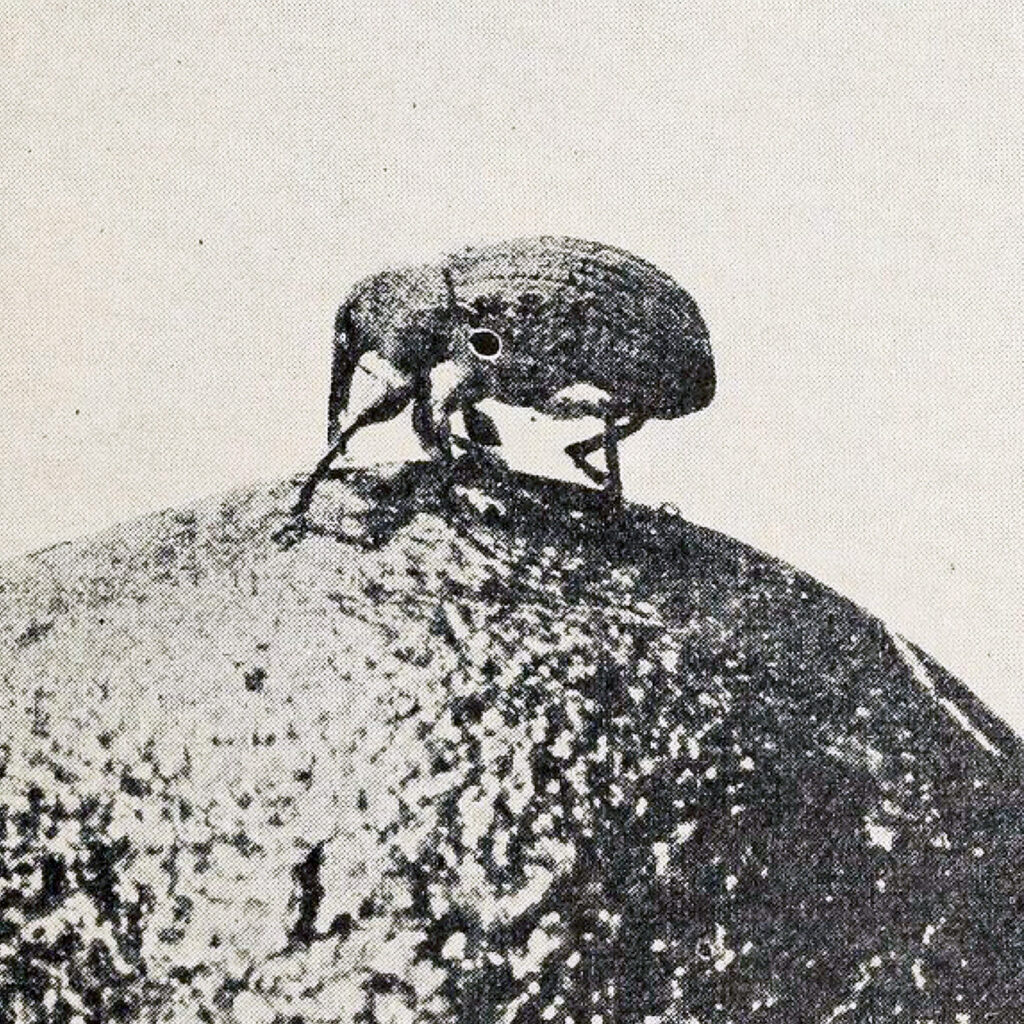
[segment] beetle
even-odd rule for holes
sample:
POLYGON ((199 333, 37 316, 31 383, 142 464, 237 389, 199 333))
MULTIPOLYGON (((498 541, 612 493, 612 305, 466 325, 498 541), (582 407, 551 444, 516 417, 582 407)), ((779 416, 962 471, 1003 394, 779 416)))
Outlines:
POLYGON ((616 500, 622 496, 617 443, 651 419, 673 419, 702 409, 715 397, 716 377, 708 330, 693 298, 667 274, 625 250, 582 239, 540 236, 468 248, 434 263, 381 272, 356 284, 336 314, 328 415, 328 450, 303 485, 294 510, 300 516, 309 508, 315 488, 359 429, 397 416, 411 405, 414 430, 426 450, 436 457, 452 458, 452 441, 467 448, 500 444, 496 426, 475 405, 486 397, 563 418, 597 416, 603 421, 600 433, 564 448, 575 465, 616 500), (378 394, 360 409, 349 408, 353 382, 359 368, 376 377, 378 394), (469 439, 452 438, 449 419, 461 410, 469 439), (599 470, 588 458, 603 447, 607 469, 599 470))

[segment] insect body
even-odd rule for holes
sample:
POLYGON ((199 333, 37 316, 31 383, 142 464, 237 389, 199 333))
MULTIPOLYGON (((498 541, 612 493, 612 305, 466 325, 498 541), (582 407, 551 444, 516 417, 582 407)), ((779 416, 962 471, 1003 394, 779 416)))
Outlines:
POLYGON ((305 512, 315 488, 355 432, 369 424, 390 419, 412 404, 414 429, 426 449, 444 458, 451 454, 450 419, 455 410, 463 413, 469 445, 494 445, 500 441, 493 423, 475 405, 485 398, 532 408, 560 418, 596 415, 604 421, 601 433, 565 449, 576 465, 615 496, 620 492, 617 442, 653 418, 676 418, 705 407, 715 395, 715 373, 707 329, 692 298, 666 274, 630 253, 601 244, 568 238, 536 237, 467 249, 438 263, 378 274, 356 285, 337 314, 328 416, 328 451, 302 489, 296 511, 305 512), (354 375, 370 361, 384 369, 380 395, 360 409, 349 408, 354 375), (587 458, 604 446, 608 471, 598 470, 587 458))

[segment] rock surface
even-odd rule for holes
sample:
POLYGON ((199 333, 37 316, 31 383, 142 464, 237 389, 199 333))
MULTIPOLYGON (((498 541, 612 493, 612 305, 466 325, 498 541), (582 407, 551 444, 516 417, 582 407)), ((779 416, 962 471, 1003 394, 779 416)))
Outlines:
POLYGON ((721 1024, 731 1022, 1016 1021, 1024 1014, 1023 743, 941 668, 869 615, 796 570, 667 512, 635 508, 610 516, 590 492, 547 482, 444 483, 422 464, 391 475, 360 471, 324 484, 311 518, 315 530, 287 548, 272 539, 294 490, 287 483, 152 517, 3 566, 0 580, 0 1022, 503 1022, 721 1024))

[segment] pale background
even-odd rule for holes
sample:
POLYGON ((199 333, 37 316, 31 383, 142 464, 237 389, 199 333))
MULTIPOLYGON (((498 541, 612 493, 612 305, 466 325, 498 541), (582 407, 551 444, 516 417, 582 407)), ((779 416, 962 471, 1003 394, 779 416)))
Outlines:
MULTIPOLYGON (((469 242, 527 233, 573 234, 621 245, 660 264, 693 292, 709 323, 721 379, 711 409, 681 422, 651 426, 624 446, 626 491, 638 501, 675 503, 686 516, 792 561, 884 618, 963 678, 1017 729, 1024 732, 1024 455, 1022 449, 1024 34, 1020 5, 940 3, 414 3, 47 3, 5 0, 0 18, 0 311, 0 559, 242 483, 280 478, 315 460, 322 442, 331 316, 358 275, 469 242)), ((524 444, 544 447, 538 426, 524 444)))

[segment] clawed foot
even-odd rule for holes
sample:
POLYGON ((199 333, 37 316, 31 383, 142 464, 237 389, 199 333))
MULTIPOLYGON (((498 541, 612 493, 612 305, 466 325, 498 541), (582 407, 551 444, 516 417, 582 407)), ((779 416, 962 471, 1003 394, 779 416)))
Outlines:
POLYGON ((286 549, 297 543, 308 531, 307 514, 311 505, 315 490, 319 483, 327 476, 329 464, 325 458, 303 482, 295 502, 289 511, 289 517, 285 524, 272 534, 272 539, 281 547, 286 549))
POLYGON ((454 455, 453 448, 458 448, 466 452, 469 459, 478 465, 499 473, 507 475, 509 471, 508 465, 493 447, 479 442, 452 434, 450 438, 450 448, 448 448, 448 460, 454 464, 454 455))

